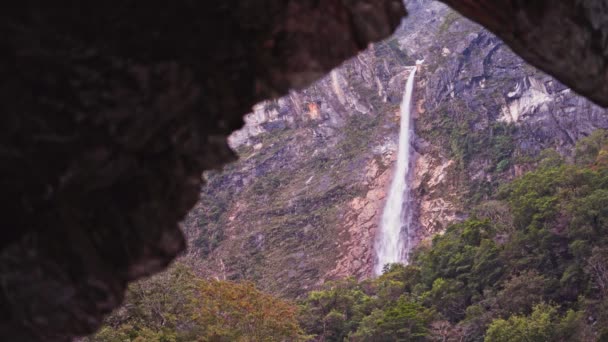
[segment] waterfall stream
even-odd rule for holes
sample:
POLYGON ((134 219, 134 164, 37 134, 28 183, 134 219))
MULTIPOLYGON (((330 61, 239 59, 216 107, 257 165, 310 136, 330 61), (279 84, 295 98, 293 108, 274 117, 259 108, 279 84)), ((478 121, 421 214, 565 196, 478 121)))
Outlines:
MULTIPOLYGON (((401 117, 397 163, 383 213, 375 248, 376 254, 376 262, 374 268, 374 274, 381 275, 384 265, 391 263, 407 263, 411 249, 411 240, 410 227, 412 218, 409 204, 410 190, 408 184, 408 176, 410 168, 411 102, 415 83, 416 65, 411 72, 408 79, 400 109, 401 117)), ((423 62, 418 60, 417 65, 423 62)))

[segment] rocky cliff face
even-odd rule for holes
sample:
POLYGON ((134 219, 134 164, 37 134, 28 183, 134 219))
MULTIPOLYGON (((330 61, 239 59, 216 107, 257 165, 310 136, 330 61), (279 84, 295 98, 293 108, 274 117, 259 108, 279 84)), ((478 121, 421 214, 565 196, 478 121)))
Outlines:
MULTIPOLYGON (((375 229, 386 185, 390 180, 398 118, 398 104, 389 102, 375 91, 373 96, 362 95, 359 90, 346 82, 345 73, 356 75, 367 72, 362 61, 354 60, 313 87, 279 100, 258 105, 248 119, 250 125, 241 133, 233 136, 232 143, 242 158, 220 173, 208 174, 208 183, 203 191, 201 204, 184 223, 192 244, 202 260, 202 269, 210 271, 210 275, 228 279, 243 278, 256 279, 267 290, 294 296, 329 278, 351 275, 366 276, 370 270, 375 229)), ((360 90, 373 91, 364 87, 362 82, 360 90)))
POLYGON ((546 75, 527 65, 491 33, 468 21, 438 2, 422 0, 405 1, 411 15, 392 39, 374 45, 309 88, 276 100, 258 104, 246 119, 248 125, 231 137, 231 143, 242 158, 219 173, 207 174, 208 186, 203 190, 201 202, 184 223, 191 245, 191 255, 208 275, 232 279, 245 278, 255 280, 266 290, 289 296, 296 296, 326 280, 345 276, 368 277, 374 261, 373 245, 387 187, 390 183, 397 145, 399 105, 407 76, 416 59, 426 59, 417 79, 415 122, 415 165, 412 179, 417 243, 444 229, 450 223, 463 219, 470 208, 487 198, 500 183, 534 167, 536 159, 545 148, 553 148, 568 156, 576 140, 600 127, 608 129, 608 114, 546 75))
MULTIPOLYGON (((453 12, 439 9, 444 14, 430 44, 424 54, 426 61, 419 84, 417 129, 418 137, 416 144, 418 154, 415 184, 419 207, 420 237, 425 237, 444 228, 451 221, 462 217, 465 210, 487 198, 492 190, 504 180, 519 176, 524 170, 534 167, 536 159, 545 148, 556 149, 560 154, 569 155, 576 141, 596 129, 608 127, 608 117, 605 110, 590 103, 547 75, 527 65, 502 42, 490 33, 453 12)), ((406 48, 415 49, 414 45, 406 41, 406 48)))

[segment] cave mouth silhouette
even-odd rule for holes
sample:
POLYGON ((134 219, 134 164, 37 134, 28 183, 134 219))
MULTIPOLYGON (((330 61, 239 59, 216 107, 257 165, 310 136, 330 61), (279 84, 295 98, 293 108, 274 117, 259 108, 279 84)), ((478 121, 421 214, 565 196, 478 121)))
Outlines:
MULTIPOLYGON (((2 203, 5 226, 0 255, 2 290, 0 297, 0 338, 21 341, 40 340, 63 341, 95 331, 104 317, 121 303, 127 283, 161 270, 186 247, 178 223, 198 199, 202 171, 217 168, 235 158, 225 138, 242 125, 242 117, 256 103, 311 83, 374 41, 389 37, 406 13, 401 0, 333 0, 313 2, 291 0, 190 2, 183 0, 170 5, 102 2, 58 6, 36 1, 21 3, 3 11, 0 23, 4 53, 0 55, 2 110, 0 144, 2 203)), ((494 32, 526 60, 602 106, 608 105, 605 46, 607 10, 600 0, 551 2, 547 0, 528 2, 505 0, 442 0, 460 12, 494 32)))

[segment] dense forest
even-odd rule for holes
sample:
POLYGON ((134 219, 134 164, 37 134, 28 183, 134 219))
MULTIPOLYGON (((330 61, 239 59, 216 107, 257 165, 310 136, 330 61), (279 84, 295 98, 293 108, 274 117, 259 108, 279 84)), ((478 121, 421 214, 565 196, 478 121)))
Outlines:
POLYGON ((493 200, 485 202, 473 209, 468 220, 451 226, 443 235, 436 236, 430 245, 420 247, 411 265, 390 265, 381 277, 359 283, 349 280, 327 285, 324 290, 311 293, 302 305, 301 322, 304 329, 325 341, 553 341, 608 341, 608 240, 606 236, 608 225, 608 141, 606 131, 599 130, 578 143, 575 156, 571 162, 567 162, 554 152, 546 151, 536 170, 501 187, 493 200))
POLYGON ((260 292, 250 283, 237 283, 199 278, 188 263, 178 263, 167 273, 153 277, 130 287, 125 306, 108 319, 106 325, 91 341, 486 341, 608 341, 608 155, 608 131, 599 130, 579 141, 573 157, 567 160, 553 151, 545 151, 539 159, 537 169, 499 187, 492 199, 472 208, 468 219, 454 225, 425 245, 419 246, 410 265, 386 265, 383 276, 359 282, 352 278, 328 283, 295 303, 260 292))

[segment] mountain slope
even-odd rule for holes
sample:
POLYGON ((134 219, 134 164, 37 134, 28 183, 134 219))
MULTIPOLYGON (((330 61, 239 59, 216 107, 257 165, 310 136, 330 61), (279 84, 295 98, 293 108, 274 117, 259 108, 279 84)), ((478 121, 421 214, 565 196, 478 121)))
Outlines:
POLYGON ((200 203, 183 224, 191 244, 190 255, 204 274, 224 279, 252 279, 264 290, 287 296, 298 296, 328 280, 350 276, 369 277, 374 260, 373 244, 386 190, 391 178, 399 127, 398 109, 406 79, 415 60, 424 58, 425 62, 417 78, 415 130, 415 168, 412 176, 417 235, 416 240, 420 242, 445 229, 449 223, 465 219, 469 207, 487 198, 497 185, 535 167, 540 151, 551 147, 568 156, 577 140, 598 128, 608 128, 608 117, 603 110, 586 101, 546 75, 528 66, 493 35, 435 1, 408 1, 411 14, 393 38, 374 45, 309 88, 280 99, 259 104, 248 117, 246 127, 234 135, 231 142, 241 158, 221 172, 207 174, 208 184, 202 191, 200 203))

